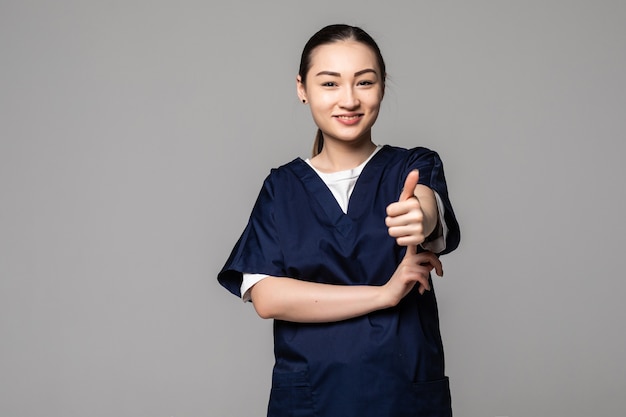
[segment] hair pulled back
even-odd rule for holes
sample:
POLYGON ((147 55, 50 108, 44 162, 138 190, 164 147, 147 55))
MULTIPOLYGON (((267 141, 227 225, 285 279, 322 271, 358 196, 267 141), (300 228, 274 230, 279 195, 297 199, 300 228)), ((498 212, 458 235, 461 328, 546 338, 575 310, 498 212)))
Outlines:
MULTIPOLYGON (((384 86, 386 74, 386 68, 384 60, 377 44, 371 36, 361 28, 344 24, 333 24, 325 27, 320 30, 311 37, 305 45, 301 57, 298 75, 300 76, 302 84, 305 84, 308 72, 311 66, 311 59, 313 51, 319 46, 342 41, 355 41, 363 44, 369 47, 375 54, 380 71, 384 86)), ((320 153, 323 147, 323 135, 320 129, 318 129, 313 146, 313 157, 320 153)))

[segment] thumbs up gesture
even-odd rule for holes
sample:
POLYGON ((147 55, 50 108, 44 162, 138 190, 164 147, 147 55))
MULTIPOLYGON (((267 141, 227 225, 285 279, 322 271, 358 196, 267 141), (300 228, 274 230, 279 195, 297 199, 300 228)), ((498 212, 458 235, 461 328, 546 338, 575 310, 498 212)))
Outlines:
POLYGON ((387 216, 385 222, 390 236, 396 238, 396 242, 401 246, 416 246, 420 244, 425 240, 424 215, 420 202, 414 193, 419 180, 419 170, 413 170, 406 177, 403 190, 398 201, 387 206, 387 216))

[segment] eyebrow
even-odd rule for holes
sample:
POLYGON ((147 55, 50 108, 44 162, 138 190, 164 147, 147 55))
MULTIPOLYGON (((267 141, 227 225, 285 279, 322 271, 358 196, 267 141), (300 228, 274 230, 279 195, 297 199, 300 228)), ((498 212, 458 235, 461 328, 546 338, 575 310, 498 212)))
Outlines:
MULTIPOLYGON (((362 75, 366 73, 372 73, 377 74, 375 70, 370 68, 368 68, 355 72, 354 75, 356 77, 362 75)), ((327 71, 322 71, 318 73, 317 72, 316 76, 326 75, 339 77, 342 75, 341 74, 337 72, 327 71)))

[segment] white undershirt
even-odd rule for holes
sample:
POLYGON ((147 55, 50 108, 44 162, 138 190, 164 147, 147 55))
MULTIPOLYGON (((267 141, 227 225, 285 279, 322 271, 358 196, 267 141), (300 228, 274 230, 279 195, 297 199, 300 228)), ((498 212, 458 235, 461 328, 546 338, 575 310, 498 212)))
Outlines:
MULTIPOLYGON (((359 176, 368 162, 383 147, 379 144, 367 160, 355 168, 337 172, 329 173, 321 172, 312 165, 310 159, 305 160, 321 178, 330 190, 344 213, 347 213, 349 200, 359 176)), ((445 248, 445 240, 448 233, 448 229, 444 219, 445 208, 439 195, 435 192, 438 209, 440 230, 439 228, 439 236, 421 245, 426 249, 436 253, 443 251, 445 248)), ((250 301, 249 289, 254 285, 261 280, 268 276, 264 274, 244 273, 241 287, 242 301, 250 301)))
POLYGON ((365 161, 355 168, 331 173, 325 173, 315 168, 309 158, 304 161, 311 166, 320 177, 330 190, 344 213, 347 213, 349 200, 358 179, 365 166, 371 159, 382 147, 379 145, 369 157, 365 161))

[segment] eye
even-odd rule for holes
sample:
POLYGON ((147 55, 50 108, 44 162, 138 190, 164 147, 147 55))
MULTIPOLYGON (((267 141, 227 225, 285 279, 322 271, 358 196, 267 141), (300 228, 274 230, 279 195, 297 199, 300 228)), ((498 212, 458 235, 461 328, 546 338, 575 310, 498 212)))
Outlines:
POLYGON ((370 86, 374 84, 374 82, 367 80, 361 80, 363 81, 359 81, 357 85, 364 86, 370 86))
POLYGON ((321 84, 324 87, 334 87, 338 85, 334 82, 330 81, 326 82, 325 82, 321 84))

